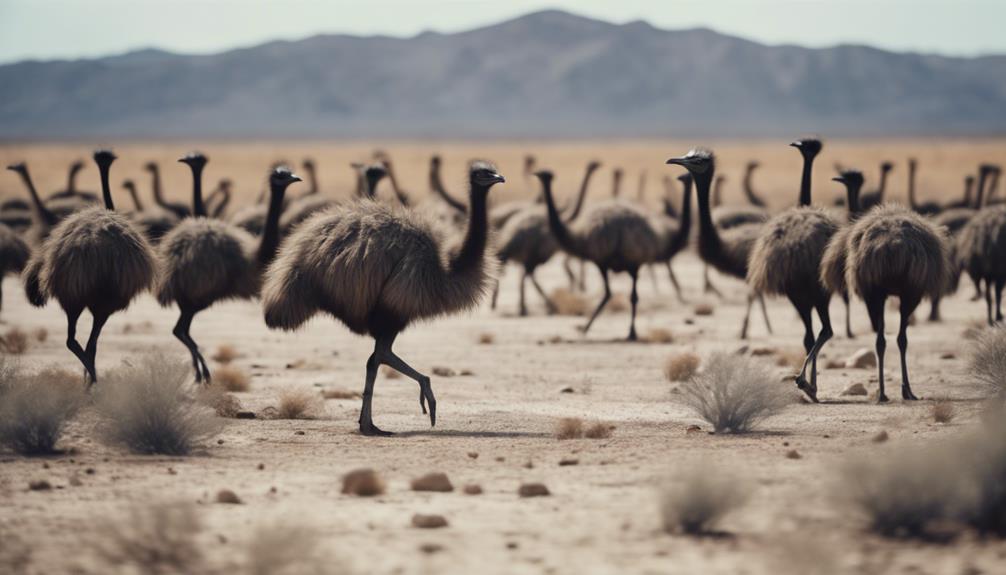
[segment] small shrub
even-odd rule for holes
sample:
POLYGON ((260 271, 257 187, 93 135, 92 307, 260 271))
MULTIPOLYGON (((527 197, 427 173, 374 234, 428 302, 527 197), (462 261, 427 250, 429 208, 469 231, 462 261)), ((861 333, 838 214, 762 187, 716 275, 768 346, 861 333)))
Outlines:
POLYGON ((793 401, 791 392, 779 383, 778 379, 764 363, 745 356, 719 353, 712 355, 703 372, 682 383, 680 396, 684 404, 692 409, 703 419, 712 425, 716 432, 744 433, 751 430, 764 419, 780 412, 793 401))
POLYGON ((745 483, 719 469, 706 465, 687 469, 671 480, 661 492, 660 511, 664 530, 669 533, 682 533, 693 535, 710 533, 718 527, 724 517, 748 501, 750 491, 745 483))
POLYGON ((606 439, 611 437, 614 427, 608 423, 600 423, 591 424, 584 432, 584 437, 591 439, 606 439))
POLYGON ((954 419, 956 411, 953 403, 946 399, 942 399, 934 402, 931 407, 931 413, 933 420, 937 423, 948 423, 954 419))
POLYGON ((248 376, 241 370, 235 366, 224 365, 215 370, 213 376, 213 384, 219 384, 225 390, 231 392, 247 392, 250 387, 250 381, 248 376))
POLYGON ((306 389, 290 388, 280 392, 276 418, 281 419, 313 419, 318 417, 324 410, 321 396, 317 393, 306 389))
POLYGON ((229 393, 218 383, 215 381, 209 386, 205 386, 198 389, 196 393, 196 399, 202 404, 214 410, 217 416, 227 418, 235 418, 243 408, 240 401, 233 395, 229 393))
POLYGON ((165 574, 206 572, 205 561, 197 539, 203 527, 194 504, 187 502, 166 502, 143 507, 134 507, 127 518, 117 521, 107 520, 99 524, 91 546, 100 559, 117 568, 127 567, 138 573, 165 574))
POLYGON ((696 316, 709 316, 713 315, 714 311, 714 307, 710 304, 706 303, 695 304, 693 311, 696 316))
POLYGON ((234 346, 227 344, 223 344, 218 347, 216 351, 211 357, 211 359, 221 364, 225 365, 230 363, 237 359, 240 355, 234 346))
POLYGON ((670 330, 662 328, 654 328, 649 330, 644 338, 646 342, 655 343, 659 343, 666 344, 673 343, 674 339, 673 334, 670 330))
POLYGON ((29 336, 24 331, 17 327, 11 327, 4 335, 0 336, 0 351, 12 355, 22 355, 28 350, 29 344, 29 336))
POLYGON ((697 354, 689 352, 685 352, 672 355, 668 359, 664 368, 664 373, 669 382, 681 382, 690 379, 698 370, 701 363, 701 359, 697 354))
POLYGON ((343 477, 342 493, 365 497, 376 496, 384 493, 386 486, 384 481, 377 472, 372 469, 367 468, 352 470, 343 477))
POLYGON ((955 503, 956 516, 982 533, 1006 537, 1006 424, 1001 418, 986 423, 980 430, 962 438, 954 452, 961 460, 960 464, 947 466, 946 473, 951 474, 959 480, 957 497, 955 503))
POLYGON ((482 345, 492 345, 495 341, 495 336, 491 333, 485 332, 478 335, 478 343, 482 345))
POLYGON ((1006 329, 990 329, 980 335, 975 342, 968 366, 969 372, 975 380, 1001 396, 1006 395, 1006 329))
POLYGON ((557 288, 551 292, 550 298, 555 305, 557 313, 565 316, 585 316, 590 310, 589 302, 584 296, 573 292, 564 288, 557 288))
POLYGON ((29 567, 32 563, 33 549, 30 544, 16 533, 6 530, 0 531, 0 572, 8 573, 12 575, 23 575, 29 573, 29 567))
POLYGON ((111 443, 122 445, 137 453, 179 455, 187 454, 196 444, 217 434, 222 429, 222 421, 214 416, 213 411, 197 401, 189 392, 190 366, 185 361, 155 353, 140 358, 132 364, 127 363, 111 373, 99 386, 98 409, 103 418, 104 437, 111 443))
POLYGON ((323 555, 320 534, 314 529, 304 526, 277 524, 257 528, 248 543, 246 550, 245 572, 251 575, 300 575, 337 573, 323 555))
POLYGON ((555 432, 557 439, 563 440, 580 438, 583 437, 583 421, 578 418, 563 418, 558 421, 555 432))
POLYGON ((5 382, 0 389, 0 442, 19 453, 27 455, 49 454, 56 452, 56 445, 66 425, 85 402, 86 394, 79 377, 58 369, 46 369, 34 374, 22 374, 15 365, 7 369, 3 369, 5 382))

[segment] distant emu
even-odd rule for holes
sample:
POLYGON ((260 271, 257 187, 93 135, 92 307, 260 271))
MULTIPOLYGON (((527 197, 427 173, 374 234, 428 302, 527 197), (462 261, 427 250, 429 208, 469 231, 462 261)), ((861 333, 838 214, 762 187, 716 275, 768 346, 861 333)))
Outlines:
POLYGON ((143 235, 128 218, 115 212, 109 184, 110 165, 117 158, 111 151, 99 150, 93 154, 100 172, 104 205, 82 210, 59 223, 29 261, 24 274, 25 289, 31 305, 43 307, 49 297, 55 298, 66 313, 68 323, 67 346, 85 367, 89 384, 97 382, 95 362, 98 339, 104 325, 113 313, 126 309, 134 297, 150 287, 156 274, 155 256, 143 235), (84 349, 76 340, 76 324, 84 309, 89 309, 93 318, 91 334, 84 349))
POLYGON ((368 200, 332 208, 306 221, 287 239, 267 273, 262 295, 266 325, 274 329, 294 330, 320 311, 328 312, 355 333, 374 337, 374 351, 368 360, 359 427, 361 435, 391 435, 375 426, 372 415, 373 390, 379 366, 384 364, 418 382, 420 389, 420 405, 425 414, 428 402, 431 425, 436 423, 436 402, 429 377, 416 371, 391 350, 397 335, 415 321, 474 308, 491 286, 493 263, 487 252, 488 234, 487 198, 490 187, 505 181, 492 164, 476 160, 469 167, 470 198, 468 227, 461 246, 450 252, 446 241, 421 213, 368 200))
POLYGON ((9 273, 19 274, 24 268, 30 256, 30 248, 17 233, 5 224, 0 223, 0 310, 2 310, 3 297, 2 290, 2 284, 4 276, 9 273))

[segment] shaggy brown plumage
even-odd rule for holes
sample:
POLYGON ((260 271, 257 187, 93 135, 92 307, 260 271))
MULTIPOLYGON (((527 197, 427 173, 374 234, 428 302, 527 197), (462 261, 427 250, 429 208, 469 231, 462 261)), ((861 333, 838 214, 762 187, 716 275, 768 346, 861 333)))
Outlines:
POLYGON ((133 298, 150 287, 156 275, 155 257, 144 236, 126 216, 114 212, 108 180, 109 168, 115 157, 110 151, 98 151, 93 156, 100 169, 105 206, 86 209, 66 218, 56 226, 28 264, 24 276, 26 290, 31 304, 41 307, 49 297, 57 300, 66 313, 68 321, 67 345, 86 368, 91 385, 97 380, 95 360, 98 337, 109 316, 128 307, 133 298), (92 330, 85 349, 75 340, 76 322, 85 308, 93 315, 92 330))
POLYGON ((3 277, 9 273, 20 273, 25 267, 30 256, 30 250, 27 244, 10 228, 7 225, 0 223, 0 310, 2 310, 2 285, 3 277))
POLYGON ((1003 320, 1001 305, 1003 288, 1006 284, 1006 206, 998 205, 983 208, 964 225, 957 238, 956 253, 959 262, 977 284, 981 281, 985 281, 985 295, 987 311, 987 320, 991 326, 1003 320), (996 300, 993 305, 993 292, 996 300))
POLYGON ((266 229, 258 242, 246 231, 232 224, 206 217, 199 183, 206 158, 200 154, 191 154, 179 160, 189 164, 193 172, 194 217, 185 219, 163 238, 158 251, 161 267, 161 277, 155 293, 161 306, 179 305, 180 317, 172 333, 189 349, 198 382, 210 383, 211 375, 208 366, 190 332, 194 316, 217 302, 232 299, 249 299, 258 295, 262 271, 274 256, 279 242, 279 213, 287 185, 301 180, 285 168, 277 168, 269 178, 271 193, 266 229))
MULTIPOLYGON (((268 205, 264 204, 251 204, 243 207, 234 212, 228 219, 229 222, 254 236, 261 236, 265 227, 268 205)), ((295 218, 287 219, 287 227, 291 229, 311 214, 314 210, 306 207, 307 201, 298 200, 291 205, 296 205, 298 210, 304 210, 304 213, 300 214, 295 218)), ((281 229, 285 229, 283 223, 283 218, 281 215, 281 229)))
POLYGON ((306 220, 285 242, 268 271, 262 293, 265 321, 270 328, 294 330, 319 311, 330 313, 355 333, 372 335, 376 349, 367 364, 367 375, 360 418, 360 432, 366 435, 387 435, 373 424, 371 404, 374 384, 379 366, 383 363, 418 382, 424 414, 429 402, 431 424, 435 424, 435 402, 429 378, 415 370, 395 355, 391 349, 396 335, 413 322, 473 308, 486 293, 492 281, 492 259, 485 254, 488 240, 487 197, 490 187, 503 180, 491 164, 475 161, 470 168, 470 220, 464 241, 453 254, 434 225, 420 214, 368 200, 328 209, 306 220))
POLYGON ((902 379, 902 397, 907 400, 917 399, 910 388, 907 366, 907 328, 912 314, 924 296, 935 297, 942 292, 950 274, 949 249, 943 230, 926 218, 902 206, 896 205, 881 205, 870 211, 853 224, 846 238, 846 285, 865 301, 877 337, 876 346, 879 374, 879 402, 887 402, 887 397, 884 391, 884 353, 886 346, 884 331, 884 310, 887 296, 899 296, 901 319, 898 340, 901 357, 902 379))

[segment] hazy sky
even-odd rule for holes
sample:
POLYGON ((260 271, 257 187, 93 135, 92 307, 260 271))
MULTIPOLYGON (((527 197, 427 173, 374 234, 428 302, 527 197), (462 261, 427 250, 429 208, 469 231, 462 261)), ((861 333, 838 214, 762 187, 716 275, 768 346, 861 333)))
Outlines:
POLYGON ((0 0, 0 63, 29 58, 73 58, 98 56, 151 46, 189 53, 206 53, 278 39, 296 39, 320 33, 412 35, 427 29, 449 32, 487 24, 539 9, 559 8, 616 22, 644 19, 661 28, 706 27, 768 43, 794 43, 816 47, 848 42, 871 44, 883 48, 957 54, 1006 53, 1006 0, 553 0, 544 2, 531 0, 0 0))

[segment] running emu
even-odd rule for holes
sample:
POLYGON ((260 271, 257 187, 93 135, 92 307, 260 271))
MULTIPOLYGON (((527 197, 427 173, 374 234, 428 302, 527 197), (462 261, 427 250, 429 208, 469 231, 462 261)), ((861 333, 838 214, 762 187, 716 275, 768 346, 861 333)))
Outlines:
POLYGON ((266 275, 262 294, 265 320, 269 328, 295 330, 320 310, 329 313, 356 333, 374 337, 375 350, 366 363, 366 380, 358 426, 362 435, 391 435, 375 426, 372 416, 373 389, 379 366, 385 364, 419 383, 421 408, 425 414, 428 402, 431 425, 436 425, 436 402, 429 377, 416 371, 392 351, 396 336, 414 321, 474 308, 491 287, 493 259, 486 252, 488 237, 487 195, 492 186, 505 181, 492 164, 476 160, 469 168, 470 195, 469 220, 463 242, 457 250, 448 251, 447 242, 421 214, 368 200, 332 208, 304 222, 288 237, 266 275))
POLYGON ((55 298, 66 313, 68 323, 67 346, 85 367, 89 384, 94 384, 97 379, 95 364, 97 342, 103 327, 113 313, 126 309, 134 297, 152 286, 156 271, 155 256, 143 235, 127 217, 114 211, 109 182, 110 165, 116 158, 112 152, 101 150, 93 153, 100 172, 104 205, 85 209, 65 219, 54 228, 42 246, 31 258, 24 273, 25 288, 31 305, 43 307, 49 297, 55 298), (93 318, 91 334, 84 349, 76 340, 76 323, 84 309, 89 309, 93 318))

